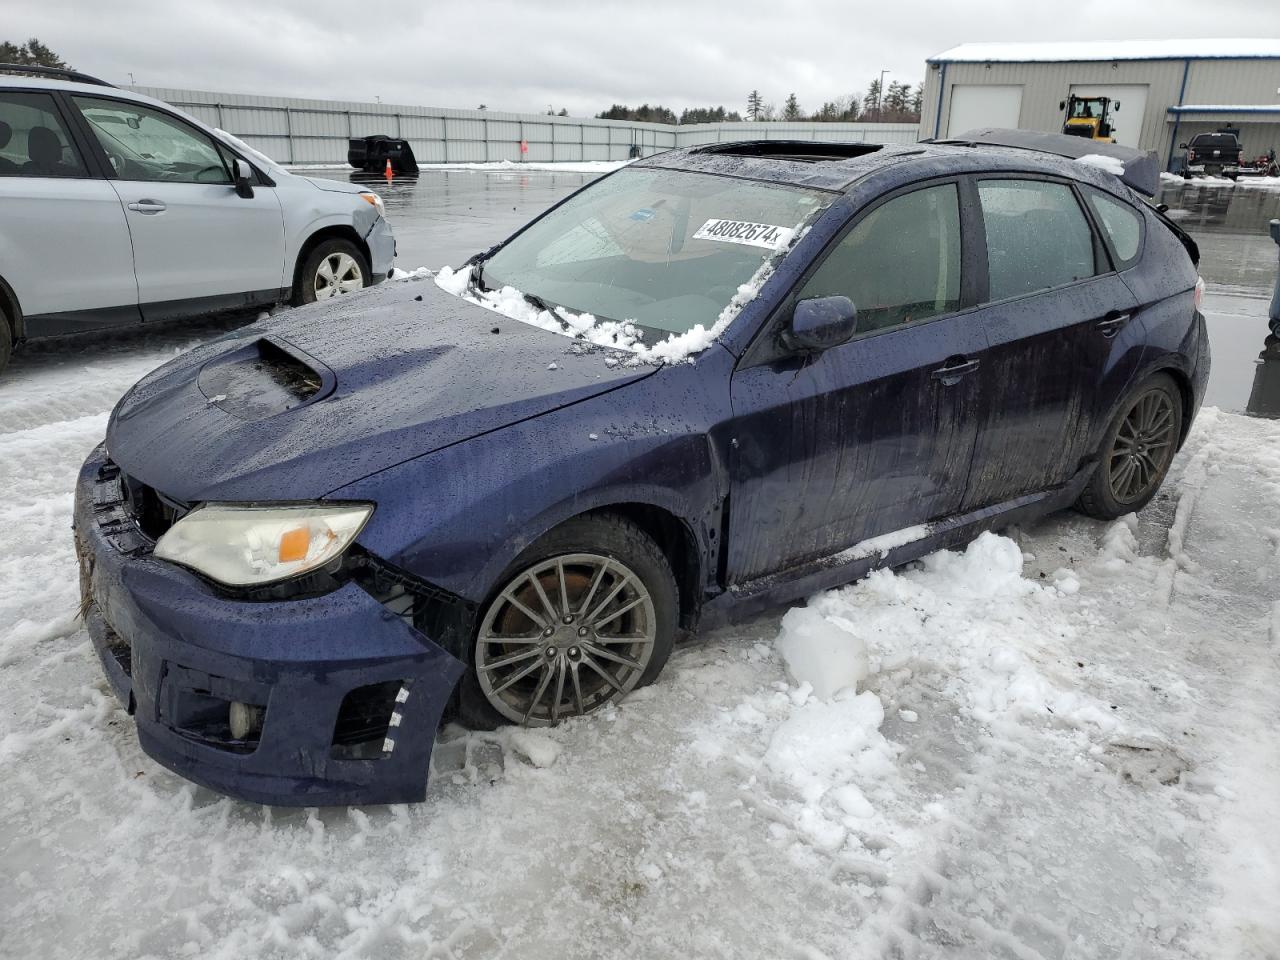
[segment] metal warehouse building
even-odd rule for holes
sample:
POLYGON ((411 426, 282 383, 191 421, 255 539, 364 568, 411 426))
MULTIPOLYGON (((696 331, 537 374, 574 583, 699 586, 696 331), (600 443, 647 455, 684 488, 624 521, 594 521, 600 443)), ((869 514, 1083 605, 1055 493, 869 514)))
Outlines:
POLYGON ((1280 40, 1214 39, 1142 41, 1034 43, 966 43, 929 59, 920 136, 943 138, 985 125, 1060 132, 1064 117, 1059 105, 1071 92, 1083 96, 1109 96, 1121 103, 1113 119, 1117 142, 1155 151, 1169 170, 1180 169, 1183 154, 1177 146, 1197 134, 1225 128, 1237 129, 1247 157, 1280 148, 1280 40))

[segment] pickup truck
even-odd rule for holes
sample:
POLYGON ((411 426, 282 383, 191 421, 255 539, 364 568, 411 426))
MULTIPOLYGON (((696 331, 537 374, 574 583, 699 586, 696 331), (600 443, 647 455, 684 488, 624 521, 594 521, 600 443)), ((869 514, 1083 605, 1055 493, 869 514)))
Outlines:
POLYGON ((1189 179, 1197 175, 1206 176, 1224 176, 1235 181, 1239 174, 1242 152, 1242 146, 1234 133, 1219 132, 1196 135, 1190 142, 1179 145, 1186 153, 1183 169, 1183 177, 1189 179))

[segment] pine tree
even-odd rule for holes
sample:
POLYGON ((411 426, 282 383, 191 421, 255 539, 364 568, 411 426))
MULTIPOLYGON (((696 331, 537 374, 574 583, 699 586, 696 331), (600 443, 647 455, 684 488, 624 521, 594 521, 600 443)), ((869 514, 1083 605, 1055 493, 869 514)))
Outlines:
POLYGON ((803 119, 803 113, 797 99, 796 95, 793 91, 785 102, 783 114, 783 119, 787 121, 797 121, 803 119))
POLYGON ((747 101, 747 114, 748 118, 754 121, 760 120, 764 105, 762 97, 758 90, 753 90, 749 95, 747 101))
POLYGON ((38 39, 32 38, 20 46, 8 41, 0 42, 0 63, 23 65, 43 66, 64 69, 70 69, 69 65, 38 39))
POLYGON ((880 78, 876 78, 871 81, 867 93, 863 99, 863 108, 864 114, 875 114, 874 119, 879 120, 879 114, 881 111, 881 82, 880 78))
POLYGON ((924 84, 922 81, 915 89, 910 98, 910 111, 912 115, 912 121, 919 122, 922 111, 924 94, 924 84))

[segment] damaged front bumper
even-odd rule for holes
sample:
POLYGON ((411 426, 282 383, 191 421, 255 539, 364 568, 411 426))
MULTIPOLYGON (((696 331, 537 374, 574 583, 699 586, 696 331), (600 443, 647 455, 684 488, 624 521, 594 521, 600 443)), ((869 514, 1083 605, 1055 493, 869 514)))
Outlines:
POLYGON ((253 802, 293 806, 410 802, 424 800, 430 754, 441 717, 465 665, 414 627, 409 618, 352 581, 318 597, 250 602, 223 596, 190 572, 151 557, 151 542, 140 530, 124 501, 119 472, 99 446, 82 467, 76 490, 75 533, 81 568, 82 612, 113 690, 135 719, 140 745, 149 756, 180 775, 225 794, 253 802))

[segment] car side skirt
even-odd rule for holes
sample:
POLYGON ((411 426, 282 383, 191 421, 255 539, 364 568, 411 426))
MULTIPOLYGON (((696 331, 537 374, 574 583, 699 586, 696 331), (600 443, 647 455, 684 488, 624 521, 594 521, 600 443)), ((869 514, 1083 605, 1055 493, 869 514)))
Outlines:
POLYGON ((263 307, 288 301, 289 289, 273 289, 174 301, 126 305, 25 316, 23 320, 23 338, 27 339, 74 334, 161 321, 191 319, 263 307))
POLYGON ((751 618, 818 592, 853 582, 876 569, 897 567, 939 550, 967 543, 982 532, 1036 519, 1071 506, 1087 484, 1096 465, 1095 460, 1083 466, 1066 484, 931 523, 927 535, 884 551, 876 550, 862 556, 856 547, 831 557, 820 558, 793 569, 737 584, 704 604, 698 628, 709 629, 751 618), (841 560, 852 555, 855 559, 841 560))

